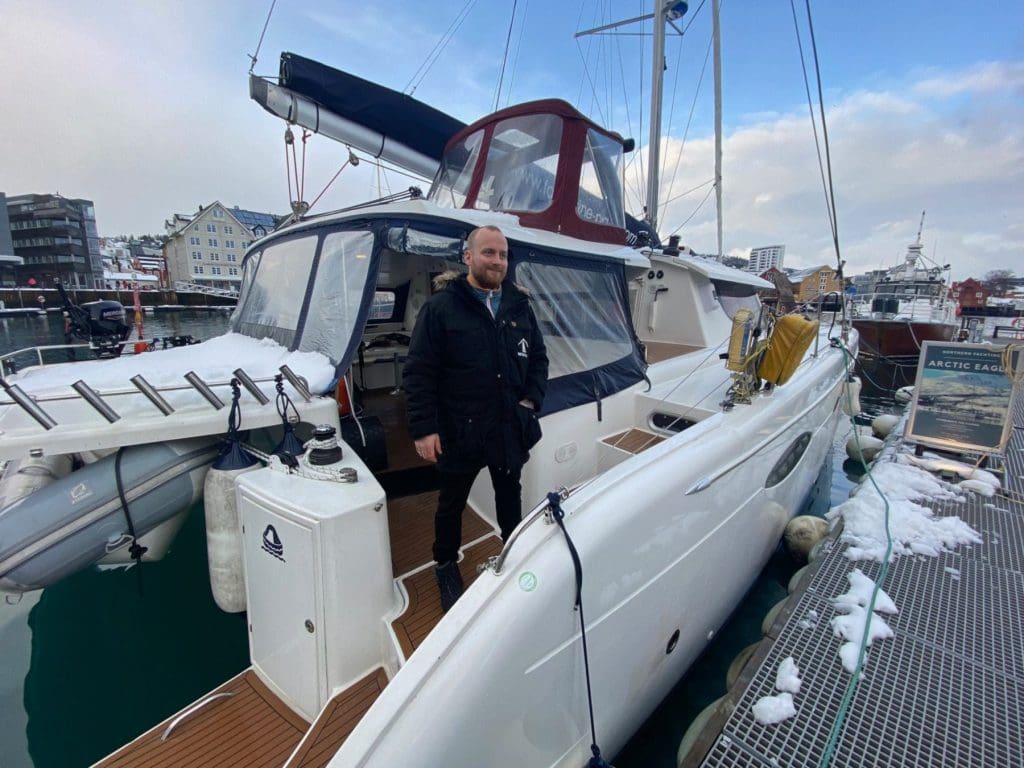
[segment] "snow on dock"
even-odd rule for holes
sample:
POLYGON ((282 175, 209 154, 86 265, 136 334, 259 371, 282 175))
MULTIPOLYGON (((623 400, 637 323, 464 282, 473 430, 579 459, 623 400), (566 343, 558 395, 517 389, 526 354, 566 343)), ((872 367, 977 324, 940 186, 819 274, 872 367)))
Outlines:
POLYGON ((888 446, 872 470, 887 499, 893 550, 883 583, 875 590, 886 550, 885 505, 867 479, 850 499, 829 513, 839 523, 734 685, 680 764, 689 768, 778 768, 782 766, 1024 766, 1024 393, 1018 392, 1014 402, 1014 427, 1001 481, 989 472, 969 473, 970 468, 942 459, 917 457, 898 439, 888 446), (850 683, 860 661, 856 687, 850 683), (860 647, 868 628, 868 648, 860 647))

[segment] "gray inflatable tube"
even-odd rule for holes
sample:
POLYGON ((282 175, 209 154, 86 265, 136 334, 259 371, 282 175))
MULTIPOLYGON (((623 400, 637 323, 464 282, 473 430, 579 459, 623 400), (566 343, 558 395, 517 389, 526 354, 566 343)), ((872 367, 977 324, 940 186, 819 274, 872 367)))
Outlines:
MULTIPOLYGON (((129 538, 128 525, 118 493, 115 475, 115 453, 46 486, 0 511, 0 590, 22 592, 46 587, 100 559, 111 550, 123 545, 129 538)), ((218 440, 205 438, 132 446, 124 449, 121 464, 122 483, 137 536, 141 536, 193 503, 201 496, 205 474, 221 448, 218 440)))

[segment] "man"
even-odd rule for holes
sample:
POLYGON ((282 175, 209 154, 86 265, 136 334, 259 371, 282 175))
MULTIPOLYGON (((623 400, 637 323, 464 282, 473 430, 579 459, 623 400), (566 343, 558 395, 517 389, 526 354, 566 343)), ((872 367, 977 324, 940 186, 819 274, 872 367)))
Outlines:
POLYGON ((469 274, 445 273, 434 282, 441 289, 423 306, 414 329, 402 380, 407 397, 409 427, 419 456, 438 465, 440 490, 435 520, 434 558, 443 611, 447 611, 464 591, 457 561, 461 541, 461 515, 477 473, 486 465, 494 486, 497 518, 503 539, 507 539, 521 518, 520 472, 530 449, 541 437, 537 417, 546 389, 548 361, 540 330, 526 294, 508 278, 508 242, 496 226, 483 226, 468 235, 464 256, 469 274))

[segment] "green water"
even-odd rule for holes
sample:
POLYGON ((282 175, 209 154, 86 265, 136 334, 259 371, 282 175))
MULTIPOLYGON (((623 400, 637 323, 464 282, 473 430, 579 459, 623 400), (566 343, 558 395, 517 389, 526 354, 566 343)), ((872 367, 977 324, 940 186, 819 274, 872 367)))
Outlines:
POLYGON ((44 768, 90 765, 248 666, 248 654, 245 616, 224 614, 214 604, 206 570, 205 532, 202 508, 197 504, 164 560, 143 564, 140 579, 138 568, 101 571, 91 568, 46 589, 25 616, 18 606, 4 605, 0 617, 0 647, 5 648, 5 678, 16 669, 23 679, 23 701, 12 701, 12 680, 5 680, 3 712, 9 714, 23 708, 23 730, 20 746, 16 734, 3 733, 2 767, 33 766, 44 768), (10 658, 5 640, 30 631, 31 647, 28 658, 10 658))

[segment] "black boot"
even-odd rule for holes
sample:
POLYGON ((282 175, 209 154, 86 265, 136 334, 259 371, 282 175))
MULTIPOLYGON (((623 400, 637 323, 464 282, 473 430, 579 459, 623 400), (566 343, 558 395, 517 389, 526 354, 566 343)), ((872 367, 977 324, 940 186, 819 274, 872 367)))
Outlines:
POLYGON ((462 594, 464 588, 462 578, 457 563, 451 561, 435 567, 435 572, 438 584, 442 609, 446 613, 455 603, 462 594))

